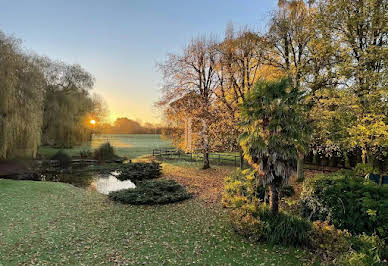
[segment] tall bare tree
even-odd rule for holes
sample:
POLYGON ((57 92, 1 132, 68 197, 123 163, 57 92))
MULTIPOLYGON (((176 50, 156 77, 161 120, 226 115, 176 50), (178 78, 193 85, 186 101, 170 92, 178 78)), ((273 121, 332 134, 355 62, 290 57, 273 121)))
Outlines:
POLYGON ((168 105, 189 94, 193 93, 199 96, 199 105, 197 109, 191 111, 191 116, 202 121, 201 137, 203 158, 203 169, 210 168, 209 155, 210 148, 209 141, 209 127, 212 122, 212 104, 215 99, 215 92, 218 86, 218 80, 216 74, 217 54, 214 48, 216 43, 212 38, 200 37, 191 41, 183 50, 183 54, 169 54, 166 61, 158 65, 163 75, 163 79, 164 83, 162 89, 163 95, 159 105, 167 107, 168 105))
POLYGON ((219 119, 217 135, 222 135, 223 131, 234 135, 229 137, 229 143, 233 144, 232 139, 236 142, 234 146, 239 148, 241 159, 240 165, 243 163, 242 150, 237 140, 242 131, 238 126, 240 119, 240 112, 238 105, 244 103, 248 93, 252 91, 254 85, 258 80, 263 79, 267 80, 274 76, 279 76, 280 71, 273 67, 265 65, 263 44, 265 44, 263 37, 247 28, 243 28, 235 34, 232 24, 228 24, 224 40, 216 46, 217 52, 219 53, 218 62, 217 75, 219 79, 219 86, 216 92, 218 100, 224 105, 223 112, 224 112, 223 119, 219 119))

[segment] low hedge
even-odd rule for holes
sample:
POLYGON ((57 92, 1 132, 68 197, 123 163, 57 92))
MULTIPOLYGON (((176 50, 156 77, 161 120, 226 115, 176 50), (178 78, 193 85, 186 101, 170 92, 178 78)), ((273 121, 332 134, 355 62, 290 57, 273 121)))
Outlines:
POLYGON ((345 229, 354 234, 361 234, 365 232, 370 235, 375 233, 386 241, 388 236, 388 186, 383 187, 357 177, 352 176, 350 172, 338 172, 330 175, 319 175, 304 182, 300 202, 300 211, 302 216, 314 221, 317 220, 328 221, 339 229, 345 229))
POLYGON ((113 192, 109 193, 109 197, 111 200, 120 202, 125 204, 142 205, 148 205, 165 204, 177 202, 185 200, 190 198, 191 194, 186 191, 182 186, 173 180, 163 180, 145 180, 136 184, 136 188, 132 189, 127 189, 113 192))
POLYGON ((126 180, 130 180, 133 182, 157 178, 161 176, 161 167, 159 163, 154 162, 150 163, 129 163, 121 166, 118 170, 121 173, 115 177, 122 181, 126 180))

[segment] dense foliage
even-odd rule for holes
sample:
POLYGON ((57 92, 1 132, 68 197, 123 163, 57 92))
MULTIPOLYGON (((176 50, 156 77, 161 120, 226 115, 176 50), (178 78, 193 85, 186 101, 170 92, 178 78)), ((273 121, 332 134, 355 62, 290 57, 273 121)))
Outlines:
POLYGON ((313 226, 309 234, 309 239, 308 246, 322 258, 325 263, 332 263, 340 265, 379 265, 382 259, 382 252, 384 243, 378 236, 369 236, 364 234, 352 236, 348 231, 337 229, 332 225, 327 222, 317 221, 313 223, 313 226))
MULTIPOLYGON (((268 189, 267 189, 259 183, 257 181, 255 177, 255 171, 250 169, 242 170, 238 169, 233 173, 225 177, 224 193, 222 199, 222 203, 224 207, 231 208, 239 208, 245 204, 258 203, 268 203, 268 189)), ((279 190, 279 197, 284 198, 293 196, 295 192, 293 187, 289 185, 283 185, 279 190)))
POLYGON ((388 215, 388 187, 383 187, 348 174, 339 172, 331 175, 320 175, 305 181, 303 185, 303 189, 300 201, 300 209, 302 216, 314 220, 328 221, 339 229, 347 229, 350 233, 360 234, 364 232, 368 234, 376 233, 387 241, 388 223, 387 225, 388 215))
POLYGON ((245 157, 254 169, 257 171, 255 175, 259 182, 269 187, 270 197, 270 205, 275 214, 278 210, 278 205, 279 197, 278 192, 281 186, 287 183, 290 176, 296 168, 296 162, 300 155, 303 154, 308 138, 308 127, 303 112, 303 108, 300 104, 302 96, 298 89, 292 88, 287 80, 284 79, 279 81, 267 82, 263 81, 257 83, 254 89, 247 97, 245 101, 241 106, 241 114, 243 133, 240 138, 245 157))
POLYGON ((63 168, 69 167, 70 166, 72 162, 72 158, 67 153, 62 150, 60 150, 49 159, 53 160, 57 160, 59 162, 59 166, 63 168))
MULTIPOLYGON (((369 236, 363 235, 363 231, 373 234, 374 230, 384 238, 387 228, 383 221, 386 220, 386 201, 385 188, 379 187, 360 178, 351 176, 347 177, 340 173, 328 176, 322 175, 305 181, 303 195, 300 204, 306 208, 314 206, 319 213, 316 213, 315 222, 311 223, 307 219, 280 211, 278 215, 273 215, 265 204, 263 198, 265 194, 264 188, 256 182, 254 170, 237 171, 233 174, 225 178, 225 190, 222 201, 224 207, 232 209, 230 217, 232 225, 236 232, 252 241, 264 241, 276 244, 300 246, 308 247, 327 263, 338 263, 347 265, 360 263, 356 265, 376 265, 383 256, 384 241, 376 235, 369 236), (315 195, 307 197, 306 188, 314 187, 318 183, 320 191, 331 191, 328 197, 319 197, 315 195), (354 230, 346 230, 347 226, 352 226, 354 230), (341 188, 336 190, 331 187, 337 185, 341 188), (340 212, 329 216, 334 210, 340 212), (305 200, 309 200, 311 204, 307 204, 305 200), (345 206, 346 213, 342 214, 345 206), (319 182, 323 178, 326 182, 319 182), (333 217, 337 219, 335 224, 333 217)), ((283 194, 292 194, 292 187, 285 186, 283 194)), ((311 213, 311 208, 306 211, 311 213)))
POLYGON ((382 259, 382 253, 384 242, 376 236, 370 236, 364 234, 360 235, 353 236, 350 240, 350 247, 349 251, 342 254, 335 262, 340 265, 381 265, 382 259))
MULTIPOLYGON (((295 245, 303 245, 307 243, 308 233, 311 226, 307 221, 299 217, 282 212, 275 215, 271 213, 269 208, 264 203, 264 189, 262 185, 258 185, 255 175, 255 170, 249 170, 237 171, 232 175, 225 178, 225 190, 222 201, 224 206, 232 209, 231 216, 231 221, 234 228, 238 233, 252 240, 267 241, 274 244, 295 245)), ((285 194, 289 193, 290 189, 287 187, 285 194)))
POLYGON ((177 202, 185 200, 192 196, 179 184, 173 180, 144 180, 144 181, 136 183, 136 188, 117 191, 109 193, 109 198, 112 200, 127 204, 140 205, 146 205, 165 204, 177 202))
POLYGON ((20 41, 6 36, 0 31, 0 159, 8 159, 16 157, 35 157, 37 153, 37 148, 41 141, 41 135, 42 121, 45 81, 44 75, 40 70, 39 65, 34 57, 28 56, 21 52, 20 41))
POLYGON ((119 168, 120 175, 117 175, 117 179, 121 180, 122 181, 127 180, 131 180, 132 182, 143 181, 141 180, 152 179, 157 178, 161 176, 161 168, 160 164, 156 162, 148 163, 139 162, 137 163, 130 163, 126 164, 119 168))
POLYGON ((27 157, 32 158, 36 157, 38 147, 41 143, 61 147, 68 147, 89 140, 92 132, 89 123, 91 118, 98 120, 104 115, 103 103, 100 98, 90 95, 89 90, 93 87, 94 81, 93 77, 79 65, 70 65, 60 62, 55 62, 47 58, 27 54, 23 49, 19 40, 6 36, 0 31, 0 155, 0 159, 11 159, 15 157, 27 157))
POLYGON ((96 160, 102 161, 113 160, 118 158, 118 157, 115 153, 114 147, 108 142, 107 142, 103 144, 95 150, 93 155, 96 160))
POLYGON ((303 246, 308 244, 309 238, 309 233, 311 229, 311 224, 306 220, 300 217, 283 212, 279 212, 278 214, 274 215, 268 206, 262 205, 258 207, 253 205, 244 205, 243 207, 235 209, 231 213, 231 220, 233 228, 241 235, 251 240, 258 241, 256 240, 265 241, 272 244, 276 244, 296 246, 303 246))

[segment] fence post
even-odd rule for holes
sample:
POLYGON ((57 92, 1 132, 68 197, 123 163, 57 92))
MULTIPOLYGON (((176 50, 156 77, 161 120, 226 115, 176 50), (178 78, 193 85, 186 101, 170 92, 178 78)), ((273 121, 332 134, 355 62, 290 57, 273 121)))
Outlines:
POLYGON ((240 154, 240 169, 243 169, 243 158, 240 154))

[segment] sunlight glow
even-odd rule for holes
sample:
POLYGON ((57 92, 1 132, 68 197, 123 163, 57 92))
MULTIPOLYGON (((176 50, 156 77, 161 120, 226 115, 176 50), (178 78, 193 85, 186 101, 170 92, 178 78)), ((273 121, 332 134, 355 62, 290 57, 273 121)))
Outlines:
POLYGON ((93 125, 97 124, 95 123, 97 122, 93 119, 89 121, 91 122, 90 123, 93 125))

